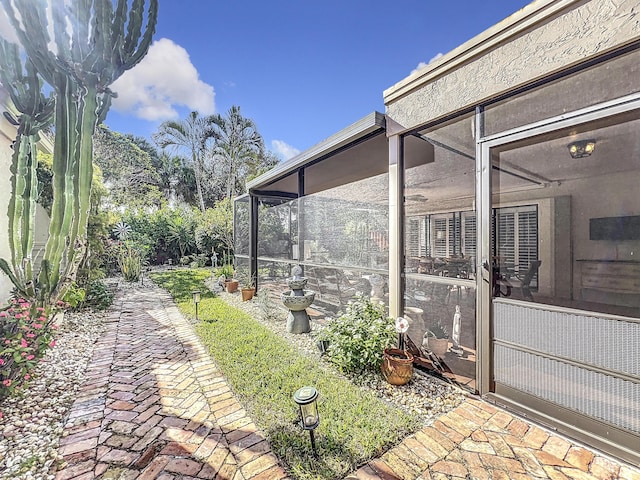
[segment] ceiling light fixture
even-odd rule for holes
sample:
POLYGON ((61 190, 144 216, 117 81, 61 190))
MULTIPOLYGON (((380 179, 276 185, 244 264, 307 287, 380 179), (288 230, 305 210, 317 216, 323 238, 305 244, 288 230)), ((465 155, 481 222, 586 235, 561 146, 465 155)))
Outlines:
POLYGON ((595 149, 596 142, 593 138, 588 140, 582 140, 574 142, 568 145, 568 149, 570 154, 572 158, 580 158, 587 157, 591 155, 595 149))

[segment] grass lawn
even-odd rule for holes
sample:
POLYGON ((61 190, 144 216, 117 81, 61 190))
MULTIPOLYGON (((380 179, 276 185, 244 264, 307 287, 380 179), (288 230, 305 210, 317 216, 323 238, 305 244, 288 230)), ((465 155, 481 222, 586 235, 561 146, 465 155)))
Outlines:
POLYGON ((185 269, 151 274, 152 279, 159 285, 169 290, 184 315, 193 317, 195 313, 191 291, 198 288, 203 292, 198 314, 201 321, 196 328, 201 340, 224 373, 235 393, 257 425, 266 435, 274 452, 283 463, 291 476, 298 479, 341 479, 368 460, 376 457, 418 428, 418 422, 409 415, 357 387, 341 376, 325 370, 312 358, 301 354, 285 340, 242 311, 227 304, 208 290, 202 282, 211 274, 207 269, 185 269), (316 431, 317 459, 312 456, 308 433, 297 425, 298 410, 292 398, 294 392, 304 385, 314 385, 319 392, 318 407, 321 421, 316 431))

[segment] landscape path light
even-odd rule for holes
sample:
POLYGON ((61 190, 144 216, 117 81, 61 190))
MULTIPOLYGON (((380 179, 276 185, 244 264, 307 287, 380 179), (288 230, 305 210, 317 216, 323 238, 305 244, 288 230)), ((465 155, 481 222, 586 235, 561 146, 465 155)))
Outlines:
POLYGON ((319 425, 320 421, 317 406, 318 391, 314 387, 310 386, 306 386, 297 390, 294 394, 293 399, 298 404, 300 411, 300 425, 304 430, 308 430, 310 434, 310 438, 313 454, 317 457, 314 434, 314 429, 319 425))
POLYGON ((193 292, 192 290, 193 301, 195 305, 195 316, 196 322, 198 319, 198 305, 201 299, 201 294, 200 290, 194 290, 193 292))

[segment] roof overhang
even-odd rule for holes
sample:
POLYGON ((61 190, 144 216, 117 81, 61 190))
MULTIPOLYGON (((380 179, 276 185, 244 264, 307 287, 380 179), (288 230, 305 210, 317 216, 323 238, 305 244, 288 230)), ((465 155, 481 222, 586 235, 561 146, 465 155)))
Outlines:
POLYGON ((363 178, 381 173, 388 169, 388 150, 386 136, 386 122, 385 115, 379 112, 373 112, 365 117, 289 160, 279 164, 271 170, 249 182, 247 186, 250 193, 261 194, 268 192, 284 195, 298 195, 298 172, 305 169, 305 194, 310 194, 363 178))
POLYGON ((424 67, 414 72, 404 79, 387 89, 383 92, 384 104, 388 105, 438 78, 445 76, 467 62, 481 56, 520 35, 582 0, 536 0, 510 16, 424 67))

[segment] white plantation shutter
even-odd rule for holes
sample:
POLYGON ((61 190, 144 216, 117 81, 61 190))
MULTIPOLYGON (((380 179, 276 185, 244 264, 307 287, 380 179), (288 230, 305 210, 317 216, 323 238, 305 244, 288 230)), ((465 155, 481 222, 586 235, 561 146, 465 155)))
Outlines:
POLYGON ((407 256, 412 257, 419 256, 420 246, 420 217, 411 217, 407 219, 406 232, 406 251, 407 256))
POLYGON ((469 212, 465 212, 462 217, 463 237, 462 251, 466 257, 475 257, 477 249, 476 246, 477 238, 476 240, 477 226, 476 217, 475 213, 469 212))
MULTIPOLYGON (((493 229, 496 241, 495 246, 495 254, 501 258, 502 262, 514 265, 522 277, 529 268, 531 262, 538 259, 538 213, 535 205, 517 207, 499 208, 494 211, 495 224, 493 229)), ((537 287, 537 274, 531 282, 531 287, 537 287)))

